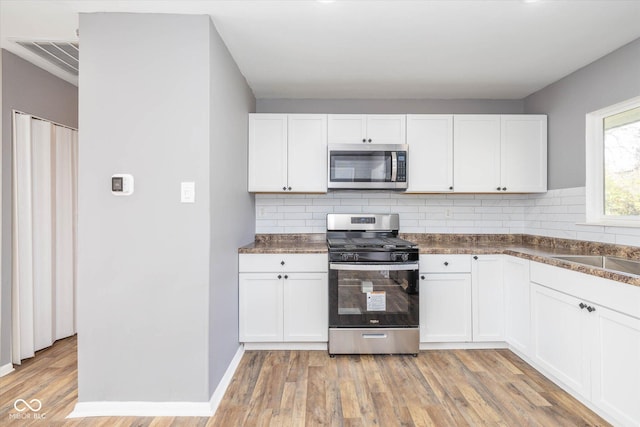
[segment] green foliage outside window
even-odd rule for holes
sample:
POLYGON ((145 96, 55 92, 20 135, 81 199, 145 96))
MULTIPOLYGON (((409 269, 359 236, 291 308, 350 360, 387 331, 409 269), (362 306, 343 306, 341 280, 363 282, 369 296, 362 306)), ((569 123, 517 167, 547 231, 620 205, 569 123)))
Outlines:
POLYGON ((604 214, 610 216, 640 216, 640 107, 604 118, 604 214))

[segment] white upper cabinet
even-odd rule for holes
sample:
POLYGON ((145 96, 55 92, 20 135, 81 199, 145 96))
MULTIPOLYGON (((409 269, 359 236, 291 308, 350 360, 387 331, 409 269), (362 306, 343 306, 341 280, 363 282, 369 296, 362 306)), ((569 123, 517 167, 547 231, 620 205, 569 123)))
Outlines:
POLYGON ((326 115, 316 114, 250 114, 249 118, 248 179, 248 191, 253 192, 316 192, 321 193, 327 191, 327 122, 326 115))
POLYGON ((501 120, 499 115, 454 115, 454 188, 456 192, 496 192, 500 186, 500 126, 501 120))
POLYGON ((328 143, 347 144, 367 143, 376 144, 406 144, 406 115, 367 115, 345 114, 330 114, 328 117, 328 143))
POLYGON ((294 114, 288 116, 288 185, 294 192, 327 192, 327 122, 326 115, 306 114, 294 114))
POLYGON ((248 174, 248 190, 252 192, 269 192, 286 190, 287 184, 287 114, 250 114, 249 119, 248 174))
POLYGON ((543 115, 454 115, 454 189, 458 192, 545 192, 547 185, 547 118, 543 115))
POLYGON ((518 192, 545 192, 547 188, 547 117, 542 115, 502 115, 501 120, 501 183, 503 191, 518 192))
POLYGON ((407 192, 449 192, 454 190, 453 183, 453 115, 430 115, 407 115, 406 135, 409 146, 408 185, 407 192))

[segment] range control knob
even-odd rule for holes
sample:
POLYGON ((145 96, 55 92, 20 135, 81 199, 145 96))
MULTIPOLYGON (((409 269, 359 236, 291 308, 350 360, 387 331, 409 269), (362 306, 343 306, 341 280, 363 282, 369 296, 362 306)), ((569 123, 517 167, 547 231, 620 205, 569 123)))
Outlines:
POLYGON ((341 260, 344 261, 358 261, 358 257, 359 258, 357 253, 342 253, 341 256, 341 260))
POLYGON ((408 253, 404 253, 398 252, 400 253, 393 253, 392 256, 392 261, 400 261, 404 262, 408 261, 409 256, 408 253))

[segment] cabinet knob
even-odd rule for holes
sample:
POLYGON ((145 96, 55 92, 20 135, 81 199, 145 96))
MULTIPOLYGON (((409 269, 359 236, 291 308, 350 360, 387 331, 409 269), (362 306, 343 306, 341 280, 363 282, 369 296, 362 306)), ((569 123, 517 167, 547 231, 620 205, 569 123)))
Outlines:
POLYGON ((587 306, 587 310, 590 312, 596 311, 595 307, 589 306, 587 306))
POLYGON ((283 259, 280 264, 283 265, 285 265, 285 263, 283 259))
POLYGON ((280 279, 282 278, 282 275, 278 275, 277 278, 280 279))
POLYGON ((288 275, 284 275, 284 278, 287 279, 288 279, 288 275))
POLYGON ((500 191, 501 189, 501 187, 497 187, 496 190, 500 191))
POLYGON ((449 190, 453 190, 453 186, 451 186, 450 185, 449 190))
POLYGON ((446 260, 444 263, 445 266, 448 266, 449 264, 446 260))
POLYGON ((371 143, 372 141, 372 139, 368 139, 368 143, 371 143))
POLYGON ((425 276, 423 275, 419 277, 423 280, 425 280, 425 276))
POLYGON ((293 189, 290 187, 288 187, 288 190, 290 191, 293 189))
POLYGON ((583 309, 587 307, 587 305, 581 302, 579 305, 580 308, 583 309))
POLYGON ((505 191, 508 189, 505 187, 503 187, 502 190, 505 191))
POLYGON ((286 187, 282 187, 282 190, 286 191, 287 188, 286 187))
POLYGON ((363 138, 362 142, 365 143, 366 143, 366 139, 363 138))
POLYGON ((478 259, 478 256, 473 256, 473 259, 476 260, 478 259))

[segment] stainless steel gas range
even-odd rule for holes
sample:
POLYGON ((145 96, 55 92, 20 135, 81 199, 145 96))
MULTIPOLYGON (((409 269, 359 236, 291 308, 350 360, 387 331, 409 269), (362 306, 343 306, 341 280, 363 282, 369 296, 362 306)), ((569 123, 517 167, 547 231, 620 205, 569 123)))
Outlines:
POLYGON ((417 244, 398 238, 399 224, 399 214, 328 214, 327 219, 327 241, 329 249, 329 354, 417 354, 419 349, 419 252, 417 244))

